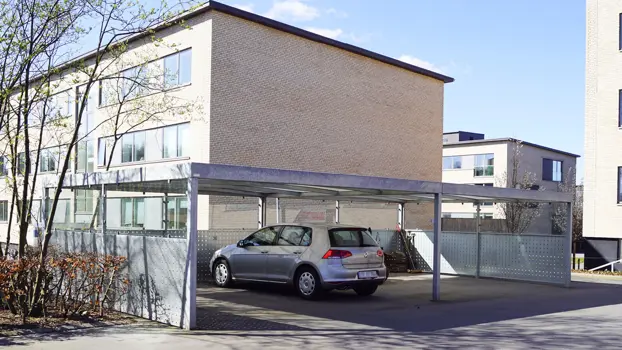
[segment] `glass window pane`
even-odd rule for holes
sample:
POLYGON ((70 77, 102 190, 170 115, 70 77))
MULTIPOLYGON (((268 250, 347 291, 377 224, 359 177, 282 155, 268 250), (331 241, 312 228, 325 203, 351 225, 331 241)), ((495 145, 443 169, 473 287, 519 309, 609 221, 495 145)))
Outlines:
POLYGON ((185 123, 187 124, 182 124, 178 126, 178 140, 179 140, 177 148, 177 156, 181 157, 185 157, 189 156, 189 144, 190 140, 189 129, 190 131, 189 123, 185 123))
POLYGON ((82 171, 82 172, 86 170, 86 159, 87 161, 86 143, 84 142, 80 142, 77 147, 77 163, 76 165, 77 171, 82 171))
POLYGON ((134 161, 144 161, 145 159, 145 132, 136 132, 134 135, 134 161))
POLYGON ((132 224, 132 199, 130 198, 122 198, 121 201, 121 225, 124 226, 131 226, 132 224))
POLYGON ((177 200, 174 198, 168 198, 168 203, 166 204, 166 208, 167 228, 170 229, 175 229, 176 227, 176 212, 177 200))
POLYGON ((191 50, 185 50, 178 55, 180 55, 179 72, 179 84, 187 84, 191 82, 191 50))
POLYGON ((106 165, 106 147, 107 139, 103 138, 99 138, 98 149, 98 163, 96 163, 100 166, 102 166, 106 165))
POLYGON ((178 85, 179 75, 178 63, 179 55, 175 54, 164 58, 164 70, 165 84, 165 88, 169 88, 178 85))
POLYGON ((273 245, 275 239, 279 228, 277 227, 269 227, 256 232, 247 239, 251 243, 256 246, 262 246, 273 245))
POLYGON ((134 134, 125 134, 122 138, 122 162, 132 162, 133 160, 132 156, 133 154, 133 142, 134 134))
POLYGON ((141 199, 138 198, 134 199, 133 225, 134 224, 133 226, 139 227, 143 227, 144 225, 144 199, 140 198, 141 199))
POLYGON ((163 129, 163 158, 172 158, 177 157, 177 126, 167 127, 163 129))
POLYGON ((179 229, 184 230, 188 227, 186 226, 187 220, 187 199, 185 198, 179 198, 177 199, 178 205, 178 209, 177 224, 176 228, 179 229))

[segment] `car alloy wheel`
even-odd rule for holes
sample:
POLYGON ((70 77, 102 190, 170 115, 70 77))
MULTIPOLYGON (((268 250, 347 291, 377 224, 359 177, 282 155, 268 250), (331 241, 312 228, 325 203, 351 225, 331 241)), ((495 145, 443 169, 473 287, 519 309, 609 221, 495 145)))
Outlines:
POLYGON ((298 280, 298 287, 302 295, 308 297, 312 296, 315 290, 316 286, 316 282, 315 278, 311 272, 305 270, 300 276, 298 280))
POLYGON ((223 260, 219 260, 215 265, 213 270, 213 274, 214 280, 217 286, 222 287, 228 287, 231 283, 231 276, 229 266, 227 262, 223 260))

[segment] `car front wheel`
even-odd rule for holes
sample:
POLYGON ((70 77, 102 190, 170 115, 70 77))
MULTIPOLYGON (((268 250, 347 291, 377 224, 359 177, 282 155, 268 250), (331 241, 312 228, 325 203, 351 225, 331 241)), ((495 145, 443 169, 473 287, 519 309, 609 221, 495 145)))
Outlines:
POLYGON ((214 265, 212 273, 214 280, 215 284, 219 287, 224 288, 231 286, 231 273, 228 262, 222 259, 217 261, 214 265))
POLYGON ((366 285, 361 285, 353 288, 356 293, 360 296, 369 296, 375 293, 378 287, 378 285, 374 284, 370 284, 366 285))

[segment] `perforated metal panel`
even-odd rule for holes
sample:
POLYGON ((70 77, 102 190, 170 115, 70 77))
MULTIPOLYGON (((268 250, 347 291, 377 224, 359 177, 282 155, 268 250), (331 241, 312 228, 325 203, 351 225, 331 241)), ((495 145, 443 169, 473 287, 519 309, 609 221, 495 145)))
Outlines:
MULTIPOLYGON (((566 236, 536 235, 519 235, 482 233, 480 237, 481 247, 480 276, 557 284, 566 283, 569 276, 565 259, 564 249, 567 249, 566 236)), ((441 273, 467 275, 475 275, 477 268, 477 237, 475 233, 465 233, 443 232, 441 236, 441 273)), ((432 272, 433 262, 433 232, 411 231, 410 235, 415 249, 415 261, 418 268, 428 272, 432 272)))
POLYGON ((567 236, 537 235, 482 234, 481 239, 481 265, 480 276, 488 277, 563 284, 569 275, 565 258, 564 250, 566 246, 567 236))
POLYGON ((52 237, 52 244, 65 251, 96 252, 100 254, 110 254, 128 257, 128 264, 122 272, 129 274, 131 285, 130 291, 117 305, 117 310, 156 321, 177 326, 181 326, 183 302, 185 293, 184 289, 187 243, 185 239, 128 235, 104 235, 97 233, 66 231, 57 230, 52 237))
MULTIPOLYGON (((472 233, 464 233, 442 232, 441 237, 441 273, 447 274, 468 275, 475 275, 477 264, 477 246, 476 235, 472 233)), ((415 251, 415 262, 418 268, 431 273, 433 266, 433 233, 425 231, 413 231, 411 234, 415 251)))
POLYGON ((200 282, 205 282, 209 281, 211 274, 209 267, 209 263, 215 251, 225 246, 236 243, 251 234, 255 230, 247 229, 218 229, 216 230, 202 230, 198 231, 197 256, 197 267, 198 273, 197 280, 200 282))

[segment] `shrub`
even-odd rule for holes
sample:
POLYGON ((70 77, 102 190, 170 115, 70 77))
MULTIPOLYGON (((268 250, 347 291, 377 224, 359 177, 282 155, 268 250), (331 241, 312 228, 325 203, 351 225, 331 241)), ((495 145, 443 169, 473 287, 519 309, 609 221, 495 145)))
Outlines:
POLYGON ((66 318, 91 311, 97 312, 102 317, 107 310, 112 309, 117 301, 126 294, 129 289, 129 281, 126 275, 120 273, 127 261, 125 257, 106 255, 99 255, 92 253, 59 253, 52 249, 48 252, 47 257, 44 261, 43 269, 39 269, 40 265, 40 253, 30 248, 22 259, 14 259, 9 257, 0 258, 0 292, 3 296, 3 302, 12 313, 20 315, 24 323, 29 316, 37 317, 46 315, 49 308, 53 308, 66 318), (34 289, 38 272, 42 281, 41 295, 34 295, 34 289))

